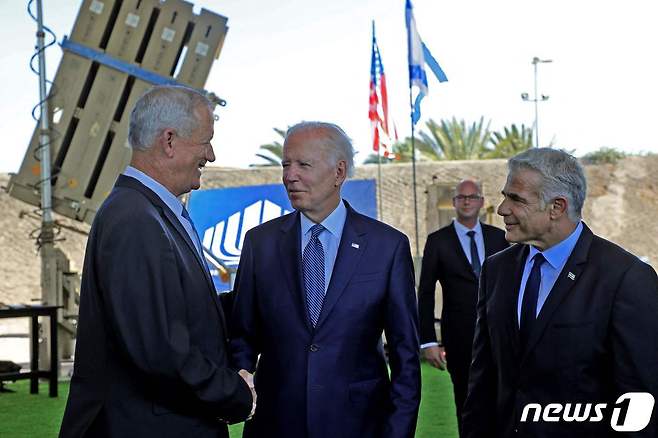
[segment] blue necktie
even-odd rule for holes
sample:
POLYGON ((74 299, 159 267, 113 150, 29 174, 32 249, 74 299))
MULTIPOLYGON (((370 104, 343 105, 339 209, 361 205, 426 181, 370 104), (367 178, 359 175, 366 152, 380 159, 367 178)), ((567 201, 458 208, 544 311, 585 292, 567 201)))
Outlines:
POLYGON ((470 239, 470 245, 471 265, 475 276, 479 278, 480 273, 481 269, 481 265, 476 243, 474 236, 476 232, 472 230, 466 233, 470 239))
POLYGON ((545 262, 545 258, 541 253, 537 253, 533 258, 533 266, 525 287, 521 309, 520 324, 520 334, 521 346, 525 349, 528 340, 536 319, 537 304, 541 279, 541 265, 545 262))
POLYGON ((308 311, 311 324, 315 327, 319 318, 324 299, 325 291, 324 250, 321 242, 318 237, 325 228, 321 224, 316 224, 311 229, 311 237, 304 250, 302 260, 302 264, 308 311))
POLYGON ((192 239, 195 246, 203 261, 204 259, 203 253, 200 239, 196 230, 196 228, 185 206, 183 206, 181 216, 189 222, 193 231, 194 235, 192 239))

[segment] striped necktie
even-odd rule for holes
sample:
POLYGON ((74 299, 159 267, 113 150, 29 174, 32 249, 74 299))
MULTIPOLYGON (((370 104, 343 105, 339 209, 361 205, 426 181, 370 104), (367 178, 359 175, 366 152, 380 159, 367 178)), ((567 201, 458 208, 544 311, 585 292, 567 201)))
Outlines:
POLYGON ((318 237, 325 229, 322 225, 316 224, 311 229, 311 237, 304 250, 302 261, 303 275, 306 294, 308 312, 311 323, 315 327, 319 318, 322 309, 325 293, 325 267, 324 250, 321 242, 318 237))
POLYGON ((192 238, 194 245, 203 261, 204 257, 201 242, 195 226, 185 206, 183 206, 181 216, 189 222, 193 231, 194 235, 192 238))

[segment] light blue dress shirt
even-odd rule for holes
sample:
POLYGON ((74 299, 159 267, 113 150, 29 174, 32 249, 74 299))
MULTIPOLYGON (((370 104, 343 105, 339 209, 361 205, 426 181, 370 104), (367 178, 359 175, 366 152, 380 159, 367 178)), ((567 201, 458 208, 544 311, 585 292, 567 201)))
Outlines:
MULTIPOLYGON (((582 222, 579 222, 575 229, 567 238, 541 253, 547 261, 541 265, 541 280, 536 311, 536 316, 538 316, 542 307, 551 291, 574 248, 582 232, 583 227, 582 222)), ((530 245, 529 253, 525 264, 517 304, 517 322, 520 327, 520 319, 522 303, 525 287, 533 265, 533 257, 541 251, 530 245)))
POLYGON ((481 267, 483 265, 485 257, 485 250, 483 237, 481 224, 478 220, 475 227, 471 229, 465 226, 456 220, 454 220, 453 223, 462 248, 470 264, 472 265, 470 245, 470 238, 467 234, 470 230, 475 231, 474 237, 476 244, 481 267))
POLYGON ((169 208, 176 216, 179 221, 188 234, 191 240, 194 244, 202 260, 205 260, 203 254, 202 248, 198 236, 189 221, 182 216, 183 206, 179 199, 161 184, 154 179, 132 166, 128 166, 123 174, 126 176, 136 179, 154 192, 169 208))
MULTIPOLYGON (((333 270, 347 214, 346 208, 342 200, 341 200, 335 210, 326 218, 320 223, 325 229, 319 234, 318 238, 322 244, 324 253, 325 285, 325 295, 328 288, 333 270)), ((316 224, 302 213, 300 216, 301 220, 301 239, 302 257, 311 236, 310 228, 316 224)))

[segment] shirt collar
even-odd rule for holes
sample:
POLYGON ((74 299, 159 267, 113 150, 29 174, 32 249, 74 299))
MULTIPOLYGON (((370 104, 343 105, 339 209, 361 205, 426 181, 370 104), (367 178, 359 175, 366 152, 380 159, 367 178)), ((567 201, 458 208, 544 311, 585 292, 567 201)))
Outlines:
POLYGON ((571 254, 579 238, 583 228, 582 222, 580 221, 572 233, 565 239, 548 249, 542 252, 530 244, 530 251, 529 249, 528 261, 533 259, 533 257, 540 251, 548 263, 555 269, 560 269, 565 265, 567 260, 571 254))
POLYGON ((465 226, 459 222, 455 219, 454 218, 453 223, 458 234, 462 235, 467 236, 466 232, 467 233, 472 230, 476 232, 476 234, 482 235, 482 229, 479 219, 476 223, 475 227, 471 229, 465 226))
POLYGON ((136 179, 157 194, 160 199, 178 216, 182 216, 183 205, 177 197, 172 194, 169 190, 160 183, 145 173, 129 165, 122 174, 136 179))
MULTIPOLYGON (((340 238, 342 233, 342 229, 346 219, 347 213, 346 207, 341 199, 338 205, 320 224, 335 237, 340 238)), ((300 216, 301 218, 301 225, 302 235, 305 235, 310 232, 311 227, 316 224, 302 213, 300 216)))

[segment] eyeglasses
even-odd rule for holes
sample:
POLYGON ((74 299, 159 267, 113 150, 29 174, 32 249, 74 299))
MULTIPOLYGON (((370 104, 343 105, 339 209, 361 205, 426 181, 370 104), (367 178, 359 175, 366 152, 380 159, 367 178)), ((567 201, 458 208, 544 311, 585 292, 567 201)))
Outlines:
POLYGON ((463 195, 459 194, 461 195, 457 195, 452 199, 462 202, 466 200, 473 201, 477 201, 483 198, 482 197, 482 196, 476 194, 470 195, 463 195))

